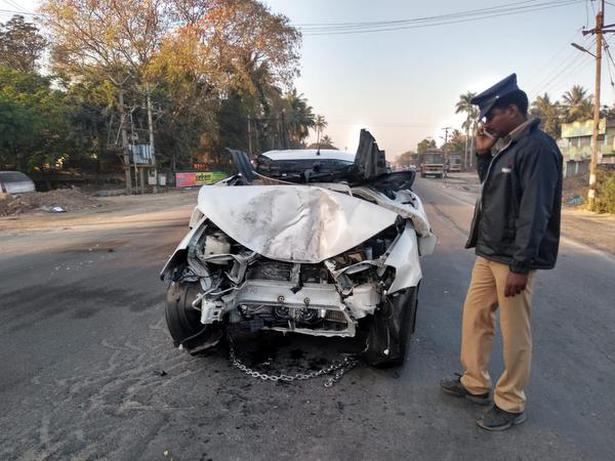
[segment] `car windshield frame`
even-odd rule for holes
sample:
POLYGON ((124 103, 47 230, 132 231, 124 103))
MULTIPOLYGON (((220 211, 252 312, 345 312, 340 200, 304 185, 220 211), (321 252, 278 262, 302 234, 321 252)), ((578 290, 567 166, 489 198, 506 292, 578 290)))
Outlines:
POLYGON ((335 182, 343 179, 354 169, 355 163, 352 161, 328 158, 300 158, 296 159, 288 158, 275 160, 265 155, 261 155, 257 157, 256 170, 259 174, 273 178, 295 182, 320 182, 325 180, 335 182))

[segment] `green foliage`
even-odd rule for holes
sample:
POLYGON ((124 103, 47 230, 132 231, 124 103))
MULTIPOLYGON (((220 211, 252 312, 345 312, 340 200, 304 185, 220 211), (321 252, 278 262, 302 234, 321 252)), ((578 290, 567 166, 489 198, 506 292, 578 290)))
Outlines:
POLYGON ((65 134, 70 131, 67 118, 68 108, 62 91, 52 89, 50 78, 40 76, 34 73, 26 72, 0 67, 0 165, 11 166, 23 170, 29 170, 56 162, 67 154, 70 143, 65 134))
POLYGON ((587 90, 580 85, 574 85, 570 90, 565 92, 562 96, 563 116, 565 122, 584 121, 593 118, 593 107, 591 95, 588 95, 587 90))
POLYGON ((430 138, 426 138, 424 139, 418 143, 417 148, 417 152, 420 156, 421 155, 428 149, 432 148, 436 148, 436 144, 434 140, 430 138))
POLYGON ((544 92, 544 95, 538 97, 532 102, 530 112, 534 116, 541 118, 542 129, 548 134, 557 139, 560 135, 563 110, 561 105, 557 102, 552 102, 548 94, 544 92))
POLYGON ((44 77, 36 73, 36 61, 46 44, 35 26, 18 17, 0 28, 0 62, 7 64, 0 72, 0 166, 26 170, 60 166, 80 169, 117 170, 123 165, 121 126, 126 127, 129 142, 149 143, 146 97, 151 96, 156 158, 159 167, 190 168, 194 160, 217 162, 224 146, 257 152, 273 148, 301 147, 317 121, 305 97, 292 88, 291 81, 298 73, 300 34, 283 15, 274 14, 261 2, 254 0, 226 0, 207 2, 198 0, 112 1, 46 0, 42 2, 43 21, 50 36, 51 66, 54 77, 44 77))
POLYGON ((321 138, 319 142, 315 143, 313 143, 307 146, 308 149, 326 149, 339 150, 334 144, 334 143, 333 139, 329 136, 325 134, 321 138))
POLYGON ((455 128, 450 135, 447 143, 442 146, 442 149, 448 153, 457 153, 461 154, 464 153, 466 142, 466 136, 462 132, 455 128))
POLYGON ((598 213, 608 213, 615 214, 615 171, 605 171, 599 170, 597 177, 597 184, 595 208, 598 213))
POLYGON ((303 94, 298 94, 296 89, 293 88, 289 93, 285 95, 284 99, 286 106, 286 116, 291 147, 298 148, 302 146, 304 140, 309 134, 309 129, 315 127, 315 116, 312 107, 308 105, 306 100, 303 94))
POLYGON ((33 24, 25 21, 23 16, 16 15, 5 24, 0 23, 0 66, 3 66, 24 72, 31 72, 37 69, 37 62, 41 56, 46 46, 46 41, 38 31, 37 27, 33 24))
POLYGON ((417 160, 418 154, 412 151, 408 151, 399 155, 395 161, 396 165, 401 169, 409 168, 411 166, 417 164, 417 160))

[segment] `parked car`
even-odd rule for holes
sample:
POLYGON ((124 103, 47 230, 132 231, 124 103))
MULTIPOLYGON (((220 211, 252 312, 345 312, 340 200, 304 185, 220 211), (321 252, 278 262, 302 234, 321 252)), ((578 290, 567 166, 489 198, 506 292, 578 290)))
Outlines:
POLYGON ((239 173, 214 185, 202 187, 190 221, 190 229, 162 270, 161 277, 171 280, 167 294, 166 316, 168 327, 175 344, 189 350, 201 350, 217 346, 228 324, 245 324, 250 331, 265 330, 326 337, 350 337, 365 341, 364 353, 368 363, 375 366, 393 366, 403 364, 408 339, 415 327, 419 284, 422 277, 420 256, 431 253, 436 243, 420 199, 411 189, 415 171, 388 172, 384 158, 371 134, 363 129, 357 154, 333 150, 287 150, 266 152, 258 157, 255 171, 244 152, 230 151, 239 173))
POLYGON ((0 192, 12 195, 16 195, 28 192, 32 192, 36 191, 34 182, 29 177, 23 173, 18 171, 0 171, 0 192))

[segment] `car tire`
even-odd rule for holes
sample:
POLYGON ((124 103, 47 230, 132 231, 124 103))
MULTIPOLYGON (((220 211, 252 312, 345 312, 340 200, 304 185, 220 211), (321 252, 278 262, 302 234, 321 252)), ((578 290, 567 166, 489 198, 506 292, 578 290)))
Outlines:
POLYGON ((200 284, 194 283, 172 282, 167 291, 167 299, 165 313, 167 325, 175 346, 177 347, 181 346, 189 351, 198 348, 204 344, 202 343, 210 342, 214 339, 215 344, 211 344, 212 347, 218 344, 221 337, 221 329, 210 325, 203 325, 200 321, 201 316, 199 311, 192 307, 192 303, 200 291, 200 284))
POLYGON ((366 362, 371 366, 381 368, 399 367, 404 364, 408 346, 408 340, 415 329, 416 319, 418 286, 401 291, 396 297, 388 298, 369 320, 367 327, 366 348, 364 354, 366 362))

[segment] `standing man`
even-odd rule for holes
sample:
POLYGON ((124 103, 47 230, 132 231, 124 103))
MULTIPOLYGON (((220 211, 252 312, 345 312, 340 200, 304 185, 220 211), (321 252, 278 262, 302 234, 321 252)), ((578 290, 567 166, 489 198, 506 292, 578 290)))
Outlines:
POLYGON ((476 422, 481 428, 493 431, 505 430, 526 420, 526 389, 529 378, 532 346, 530 319, 535 270, 554 268, 559 242, 562 184, 562 157, 554 140, 538 128, 540 120, 527 116, 528 96, 517 87, 516 75, 512 74, 472 99, 472 103, 479 106, 482 122, 476 137, 477 167, 482 186, 475 210, 469 239, 465 248, 474 248, 477 255, 463 309, 461 360, 464 371, 462 375, 441 380, 441 387, 446 393, 482 404, 490 404, 491 382, 488 369, 494 335, 496 311, 499 307, 503 347, 504 371, 495 385, 492 405, 476 422))

